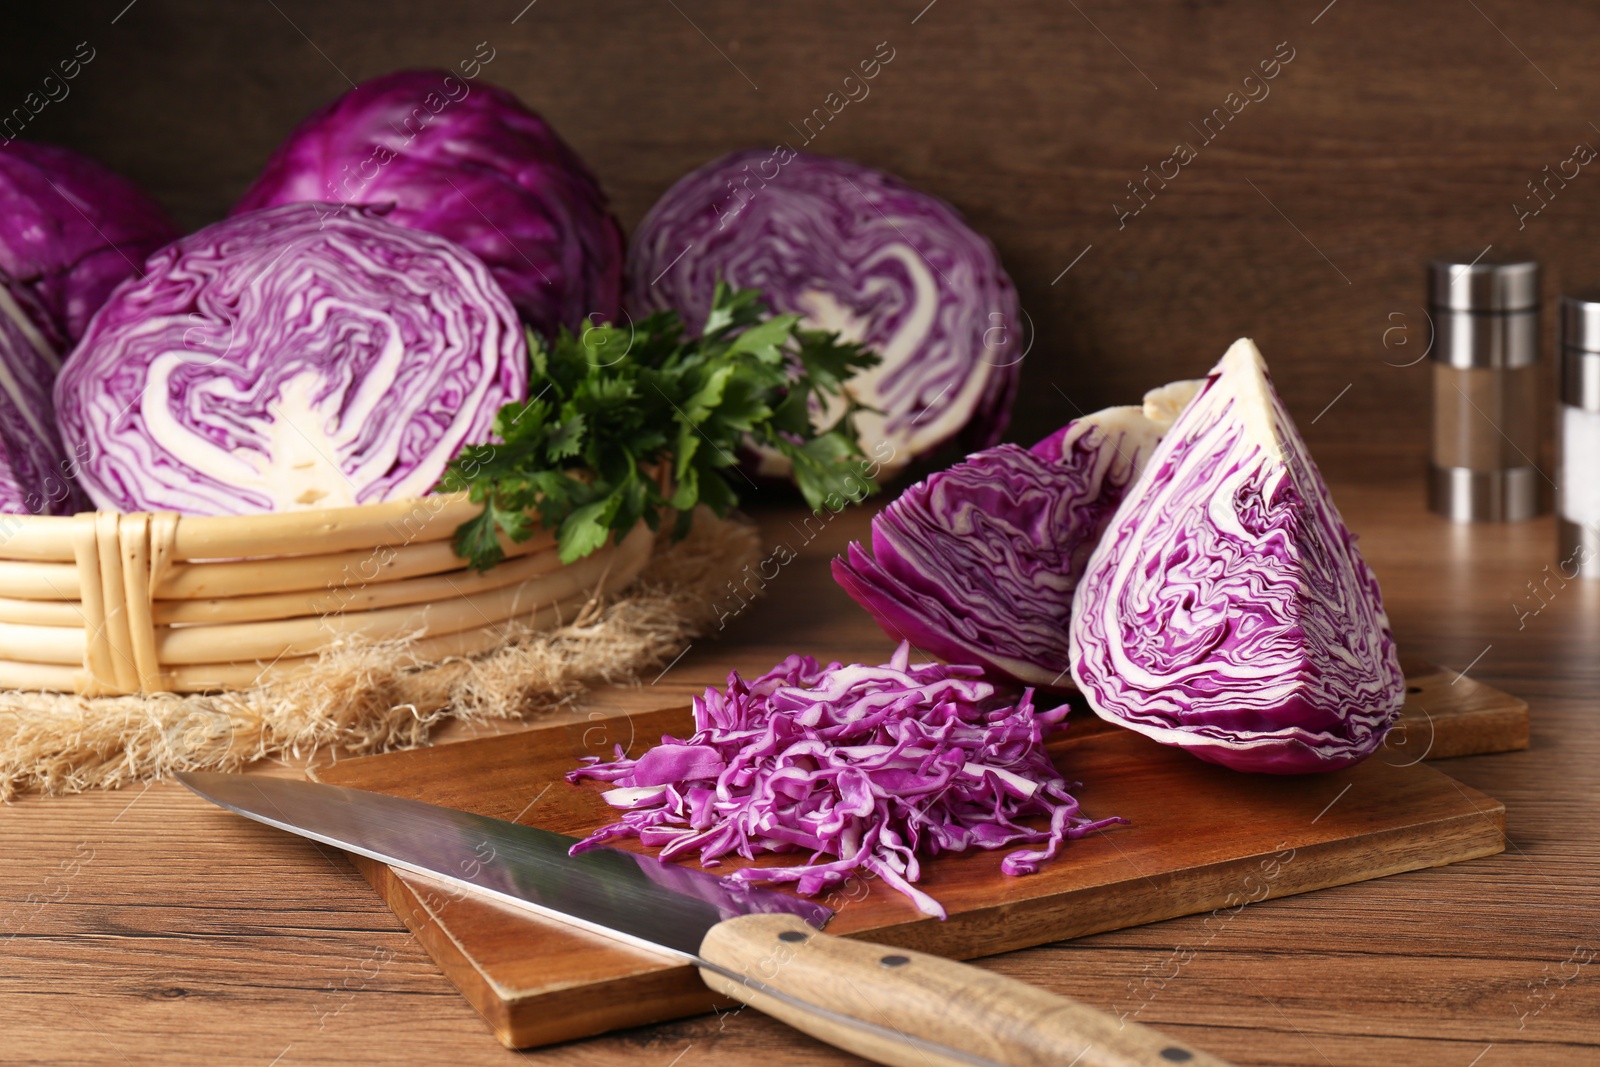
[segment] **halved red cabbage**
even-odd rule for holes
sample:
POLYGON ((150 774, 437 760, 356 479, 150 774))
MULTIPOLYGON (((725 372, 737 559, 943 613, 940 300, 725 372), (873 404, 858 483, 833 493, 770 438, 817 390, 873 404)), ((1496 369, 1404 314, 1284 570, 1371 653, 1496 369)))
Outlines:
POLYGON ((800 893, 811 896, 856 874, 880 877, 928 915, 946 917, 938 902, 912 884, 920 879, 920 857, 971 848, 996 849, 1023 843, 1043 846, 1011 852, 1001 863, 1006 875, 1031 874, 1065 842, 1124 819, 1087 820, 1044 750, 1043 734, 1061 727, 1067 707, 1036 713, 1028 690, 1016 701, 999 697, 977 667, 909 663, 909 648, 903 643, 886 666, 819 664, 810 656, 792 656, 752 682, 730 673, 726 692, 710 689, 692 705, 696 732, 687 741, 668 737, 635 761, 624 757, 620 745, 611 764, 589 757, 568 779, 594 778, 614 784, 604 798, 624 814, 573 847, 575 853, 614 838, 633 835, 668 859, 696 851, 707 868, 731 853, 751 859, 762 853, 809 852, 808 860, 795 866, 743 868, 729 877, 740 882, 793 882, 800 893))
POLYGON ((562 326, 578 330, 591 315, 595 322, 617 318, 620 307, 624 238, 593 173, 546 121, 505 90, 442 71, 401 71, 366 81, 305 119, 276 151, 233 212, 237 213, 298 201, 387 206, 389 222, 435 233, 462 245, 484 261, 526 321, 548 337, 562 326))
POLYGON ((1074 602, 1071 632, 1072 675, 1097 714, 1205 759, 1240 770, 1286 773, 1333 770, 1357 762, 1380 747, 1404 700, 1405 683, 1375 577, 1340 517, 1252 342, 1244 338, 1232 346, 1158 448, 1092 556, 1074 602))
POLYGON ((150 258, 145 277, 122 285, 96 315, 57 382, 54 394, 64 440, 83 455, 79 479, 98 507, 125 511, 169 510, 192 514, 236 514, 345 505, 424 495, 464 443, 484 443, 499 406, 526 395, 528 361, 523 330, 509 301, 480 260, 448 240, 335 205, 294 204, 236 216, 198 231, 150 258))
POLYGON ((961 433, 969 448, 996 444, 1009 418, 1025 344, 1016 293, 991 243, 971 229, 952 206, 881 171, 843 159, 800 153, 781 145, 776 151, 751 150, 732 153, 697 169, 676 182, 647 213, 630 242, 628 304, 635 314, 674 308, 690 323, 704 322, 717 280, 760 290, 775 312, 802 314, 807 324, 868 345, 882 360, 846 385, 849 394, 873 410, 856 417, 865 452, 893 457, 883 465, 892 471, 961 433))
POLYGON ((1070 688, 1068 627, 1074 591, 1105 526, 1169 425, 1202 383, 1176 382, 1147 394, 1145 405, 1114 407, 1079 418, 1026 451, 1010 443, 983 451, 910 487, 872 519, 872 554, 855 541, 831 564, 835 579, 893 638, 910 640, 920 651, 953 662, 978 663, 993 675, 1047 688, 1070 688))
POLYGON ((50 388, 56 374, 55 353, 43 334, 4 286, 0 286, 0 514, 70 514, 83 508, 84 499, 71 476, 71 467, 56 428, 50 388))
POLYGON ((137 271, 147 255, 177 236, 160 207, 131 183, 86 157, 62 148, 13 140, 0 142, 0 513, 70 514, 88 505, 72 478, 72 464, 59 438, 50 391, 66 350, 113 287, 137 271))

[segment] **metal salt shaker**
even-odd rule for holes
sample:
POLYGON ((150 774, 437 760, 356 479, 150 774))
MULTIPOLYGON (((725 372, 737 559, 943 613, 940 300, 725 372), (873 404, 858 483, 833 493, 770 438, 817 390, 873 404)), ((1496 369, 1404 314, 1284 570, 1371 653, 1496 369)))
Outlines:
POLYGON ((1544 478, 1537 466, 1540 447, 1539 266, 1531 260, 1491 261, 1444 257, 1430 265, 1430 312, 1433 322, 1433 428, 1429 488, 1429 509, 1458 522, 1523 520, 1541 511, 1544 478))
POLYGON ((1600 288, 1562 297, 1560 325, 1560 391, 1558 443, 1558 566, 1564 578, 1580 574, 1592 578, 1600 577, 1600 288))

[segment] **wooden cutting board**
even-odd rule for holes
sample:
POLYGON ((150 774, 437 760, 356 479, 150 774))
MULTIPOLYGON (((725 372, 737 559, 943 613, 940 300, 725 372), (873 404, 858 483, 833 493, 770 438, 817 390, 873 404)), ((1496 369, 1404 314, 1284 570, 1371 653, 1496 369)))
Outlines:
MULTIPOLYGON (((922 917, 904 898, 876 883, 860 883, 822 899, 838 911, 829 931, 958 958, 969 958, 1492 854, 1503 850, 1504 806, 1421 763, 1421 758, 1526 747, 1526 704, 1454 673, 1412 664, 1407 708, 1388 748, 1356 767, 1332 774, 1289 778, 1235 773, 1077 713, 1068 731, 1051 742, 1051 752, 1090 817, 1121 815, 1131 823, 1073 842, 1036 875, 1011 879, 1000 872, 1001 853, 950 854, 926 865, 922 886, 949 909, 946 923, 922 917)), ((515 909, 458 895, 444 886, 353 856, 362 871, 508 1047, 540 1045, 703 1012, 728 1004, 707 991, 692 969, 515 909)), ((676 708, 614 719, 538 727, 524 732, 340 762, 314 773, 321 781, 420 799, 580 836, 612 820, 597 783, 572 786, 562 778, 585 755, 608 755, 617 743, 636 756, 666 733, 688 736, 688 709, 676 708)))

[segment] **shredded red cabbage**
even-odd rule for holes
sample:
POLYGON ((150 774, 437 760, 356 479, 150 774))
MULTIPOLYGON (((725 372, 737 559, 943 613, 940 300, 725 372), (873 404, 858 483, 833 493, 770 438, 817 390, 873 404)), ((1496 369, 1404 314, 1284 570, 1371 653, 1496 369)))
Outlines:
POLYGON ((1067 707, 1037 713, 1030 688, 1014 701, 997 695, 978 667, 930 663, 909 665, 909 646, 903 642, 887 666, 819 664, 810 656, 792 656, 751 683, 731 673, 726 692, 711 689, 692 703, 696 732, 688 741, 669 737, 634 761, 618 747, 613 763, 590 756, 568 781, 592 778, 615 784, 604 796, 623 816, 572 847, 574 854, 616 837, 635 836, 669 860, 698 848, 701 864, 710 868, 730 853, 754 859, 758 853, 810 852, 809 861, 795 866, 741 869, 729 877, 740 882, 794 882, 800 894, 813 895, 859 872, 880 877, 929 916, 946 917, 938 902, 912 884, 920 879, 919 855, 1030 843, 1044 847, 1012 851, 1001 863, 1006 875, 1032 874, 1067 841, 1125 819, 1087 820, 1045 752, 1043 736, 1062 726, 1067 707))

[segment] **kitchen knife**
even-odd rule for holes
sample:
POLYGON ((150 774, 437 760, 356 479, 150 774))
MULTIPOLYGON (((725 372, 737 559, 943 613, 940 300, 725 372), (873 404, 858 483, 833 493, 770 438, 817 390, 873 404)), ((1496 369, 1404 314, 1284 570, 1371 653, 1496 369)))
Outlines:
POLYGON ((842 1049, 894 1067, 1140 1067, 1175 1064, 1226 1067, 1223 1061, 1156 1033, 1021 982, 940 957, 822 934, 834 912, 822 905, 761 887, 742 887, 696 869, 608 847, 567 855, 576 839, 537 828, 378 793, 287 779, 212 773, 179 773, 177 779, 203 798, 251 819, 570 923, 643 949, 694 964, 708 986, 842 1049))

